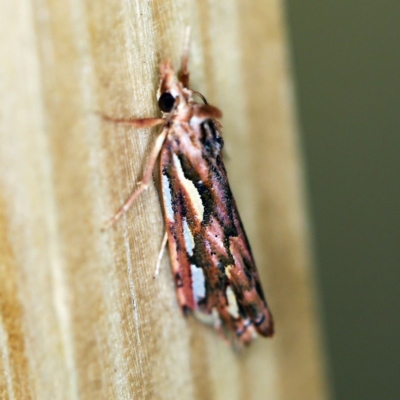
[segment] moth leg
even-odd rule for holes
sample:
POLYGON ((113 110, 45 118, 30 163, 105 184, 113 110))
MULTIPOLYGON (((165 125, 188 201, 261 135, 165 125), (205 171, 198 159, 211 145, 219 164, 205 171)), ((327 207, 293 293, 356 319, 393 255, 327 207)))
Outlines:
POLYGON ((178 76, 179 80, 186 89, 189 85, 189 81, 188 62, 189 51, 190 39, 191 28, 192 27, 188 26, 186 28, 185 35, 184 50, 183 48, 182 64, 181 69, 178 76))
POLYGON ((167 231, 166 231, 163 238, 160 251, 158 255, 155 271, 154 276, 155 280, 157 278, 159 274, 162 257, 165 250, 166 245, 168 240, 168 236, 167 231))
POLYGON ((165 123, 165 119, 161 118, 149 118, 127 119, 115 119, 107 116, 101 115, 104 120, 122 125, 128 126, 132 126, 137 128, 154 127, 158 125, 163 124, 165 123))
POLYGON ((151 179, 153 170, 159 154, 161 150, 169 130, 165 129, 158 135, 150 155, 149 161, 148 161, 142 181, 138 182, 139 186, 111 219, 107 223, 104 228, 105 230, 111 227, 132 205, 139 196, 146 190, 151 179))

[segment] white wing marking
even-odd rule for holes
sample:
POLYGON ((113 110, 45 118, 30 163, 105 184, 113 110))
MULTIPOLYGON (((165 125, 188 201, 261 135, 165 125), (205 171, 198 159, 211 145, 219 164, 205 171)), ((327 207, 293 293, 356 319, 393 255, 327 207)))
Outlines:
POLYGON ((234 318, 239 318, 240 314, 239 313, 238 303, 237 305, 236 297, 231 287, 229 286, 228 285, 226 292, 226 294, 228 302, 228 311, 230 315, 234 318))
POLYGON ((187 223, 186 218, 183 218, 183 230, 185 243, 187 252, 188 252, 189 256, 191 256, 193 255, 194 243, 194 239, 192 234, 187 223))
POLYGON ((174 215, 172 207, 172 199, 170 190, 170 186, 168 177, 166 175, 162 174, 162 182, 163 198, 165 206, 167 217, 170 221, 174 222, 174 215))
POLYGON ((192 264, 191 267, 192 280, 192 284, 193 296, 196 303, 205 298, 206 293, 205 286, 205 279, 203 271, 201 268, 199 268, 192 264))
POLYGON ((195 186, 193 182, 185 177, 183 172, 181 163, 179 159, 176 154, 173 154, 173 158, 179 180, 185 188, 189 194, 191 202, 194 206, 197 218, 201 221, 203 220, 204 208, 200 195, 195 186))

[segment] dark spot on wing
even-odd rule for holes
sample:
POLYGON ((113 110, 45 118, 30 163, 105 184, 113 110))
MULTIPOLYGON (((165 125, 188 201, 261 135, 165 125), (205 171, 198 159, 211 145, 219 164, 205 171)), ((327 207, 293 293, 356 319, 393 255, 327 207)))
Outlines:
POLYGON ((181 277, 179 273, 176 273, 175 276, 176 287, 182 287, 183 285, 183 283, 181 277))
POLYGON ((264 313, 258 321, 254 321, 254 325, 257 326, 261 326, 262 324, 265 320, 265 316, 264 313))
POLYGON ((201 133, 202 133, 201 140, 204 147, 205 151, 208 155, 212 155, 215 157, 218 155, 223 147, 223 139, 219 134, 212 120, 206 120, 200 125, 201 133))
POLYGON ((191 312, 191 309, 186 305, 182 305, 182 311, 184 315, 184 316, 188 316, 191 312))

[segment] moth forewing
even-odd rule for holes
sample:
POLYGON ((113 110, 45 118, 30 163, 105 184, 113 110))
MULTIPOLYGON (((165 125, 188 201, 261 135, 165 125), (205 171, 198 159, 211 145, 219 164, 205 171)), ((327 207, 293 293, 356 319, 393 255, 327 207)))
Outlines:
POLYGON ((255 338, 256 332, 263 336, 273 336, 273 320, 266 303, 254 261, 228 181, 222 154, 223 142, 218 118, 223 116, 218 108, 193 101, 193 94, 202 95, 189 89, 189 74, 187 70, 187 46, 179 79, 168 61, 161 64, 160 69, 161 80, 157 94, 158 105, 163 115, 162 119, 154 118, 116 122, 138 126, 152 126, 161 122, 163 126, 154 146, 140 186, 110 221, 109 225, 113 224, 148 186, 157 158, 160 158, 160 177, 163 208, 171 265, 176 287, 178 301, 185 315, 193 312, 202 322, 211 322, 219 332, 233 342, 248 344, 255 338))

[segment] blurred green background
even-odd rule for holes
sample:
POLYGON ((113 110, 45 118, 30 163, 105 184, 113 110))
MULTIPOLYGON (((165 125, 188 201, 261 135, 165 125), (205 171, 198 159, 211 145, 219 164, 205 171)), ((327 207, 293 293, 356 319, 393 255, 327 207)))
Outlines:
POLYGON ((314 239, 321 305, 334 399, 347 400, 382 400, 400 399, 400 206, 400 1, 376 0, 301 1, 287 0, 286 7, 292 51, 293 71, 295 75, 299 117, 307 172, 309 200, 314 233, 314 239))

